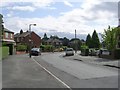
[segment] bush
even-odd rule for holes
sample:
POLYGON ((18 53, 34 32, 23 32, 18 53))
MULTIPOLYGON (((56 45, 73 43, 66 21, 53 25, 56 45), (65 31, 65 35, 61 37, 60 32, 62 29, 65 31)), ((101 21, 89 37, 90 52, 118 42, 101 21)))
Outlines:
POLYGON ((16 50, 19 51, 26 51, 27 49, 27 45, 25 45, 19 44, 18 46, 17 44, 16 50))
POLYGON ((6 58, 9 54, 9 47, 0 47, 0 59, 2 59, 6 58))
POLYGON ((48 52, 53 51, 54 47, 51 45, 41 45, 40 48, 41 48, 43 52, 48 52))
POLYGON ((120 49, 115 49, 114 54, 114 58, 116 59, 120 59, 120 49))
POLYGON ((88 46, 84 45, 82 45, 81 48, 81 55, 86 56, 90 55, 89 54, 89 51, 88 46))

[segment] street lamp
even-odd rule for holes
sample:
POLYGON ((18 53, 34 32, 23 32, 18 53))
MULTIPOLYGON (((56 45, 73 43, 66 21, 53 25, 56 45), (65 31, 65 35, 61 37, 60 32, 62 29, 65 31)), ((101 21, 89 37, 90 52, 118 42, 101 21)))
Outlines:
POLYGON ((77 46, 76 35, 76 28, 75 30, 75 53, 77 53, 77 46))
POLYGON ((29 33, 30 31, 29 38, 29 47, 30 45, 29 52, 29 56, 31 59, 31 40, 32 42, 31 38, 32 40, 31 35, 31 26, 36 26, 36 24, 29 24, 29 33))

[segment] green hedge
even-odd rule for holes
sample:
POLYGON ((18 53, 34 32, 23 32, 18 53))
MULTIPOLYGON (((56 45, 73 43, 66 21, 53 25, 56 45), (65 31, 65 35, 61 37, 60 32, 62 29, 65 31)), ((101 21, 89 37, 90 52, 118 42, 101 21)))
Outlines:
POLYGON ((26 51, 27 49, 27 45, 24 45, 21 44, 17 45, 17 46, 16 50, 19 51, 26 51))
POLYGON ((9 53, 9 47, 0 47, 0 60, 5 58, 8 57, 9 53))
POLYGON ((120 49, 115 49, 114 54, 114 58, 116 59, 120 59, 120 49))
POLYGON ((42 52, 48 52, 53 51, 54 47, 51 45, 41 45, 40 47, 42 50, 42 52))

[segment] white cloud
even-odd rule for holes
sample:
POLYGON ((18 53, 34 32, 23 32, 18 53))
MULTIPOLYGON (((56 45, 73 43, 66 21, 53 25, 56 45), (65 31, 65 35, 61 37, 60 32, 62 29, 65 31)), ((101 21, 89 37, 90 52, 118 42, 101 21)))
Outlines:
POLYGON ((53 0, 40 0, 36 2, 32 2, 33 6, 38 7, 36 8, 41 8, 50 6, 51 3, 53 3, 53 0))
POLYGON ((70 7, 74 7, 73 6, 70 2, 66 1, 64 1, 64 4, 70 7))
POLYGON ((8 7, 8 9, 16 10, 27 11, 33 11, 37 8, 35 8, 31 6, 14 6, 12 7, 8 7))
MULTIPOLYGON (((25 18, 15 17, 6 19, 5 24, 5 25, 7 28, 12 30, 16 32, 19 32, 20 29, 27 30, 28 30, 28 25, 31 23, 36 23, 37 25, 36 27, 32 27, 32 31, 33 30, 38 33, 40 32, 44 33, 45 32, 50 32, 54 31, 63 32, 68 33, 66 32, 73 33, 76 28, 78 34, 85 34, 92 33, 94 29, 99 33, 103 32, 106 27, 107 29, 108 25, 114 26, 117 25, 118 21, 117 23, 116 13, 112 12, 111 12, 108 10, 100 10, 100 9, 96 11, 95 10, 91 10, 92 7, 93 9, 95 5, 102 4, 99 2, 92 2, 92 3, 88 0, 85 2, 89 2, 87 3, 88 4, 84 3, 82 4, 82 8, 77 8, 72 10, 68 12, 62 13, 61 16, 57 17, 56 18, 51 16, 47 16, 42 18, 25 18), (88 6, 89 8, 87 8, 87 4, 88 6), (93 6, 90 6, 91 5, 93 6)), ((49 4, 47 5, 48 4, 42 6, 48 6, 49 8, 49 4)), ((39 5, 35 6, 38 7, 39 7, 40 4, 39 2, 39 5)))
POLYGON ((5 16, 9 17, 13 17, 14 13, 15 12, 11 11, 5 16))

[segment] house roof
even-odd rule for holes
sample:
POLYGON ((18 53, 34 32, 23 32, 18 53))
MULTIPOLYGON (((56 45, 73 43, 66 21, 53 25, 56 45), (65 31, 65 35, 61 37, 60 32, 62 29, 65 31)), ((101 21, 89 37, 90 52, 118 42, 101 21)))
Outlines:
POLYGON ((47 42, 63 42, 58 39, 53 39, 51 38, 46 41, 47 42))
POLYGON ((14 37, 25 37, 31 33, 29 32, 23 32, 22 34, 18 33, 15 34, 14 37))
MULTIPOLYGON (((17 33, 13 36, 15 37, 25 37, 29 35, 30 33, 29 31, 25 32, 21 33, 23 34, 17 33)), ((41 36, 38 35, 34 32, 32 32, 34 31, 30 32, 35 34, 39 37, 41 36)))
POLYGON ((15 33, 11 31, 6 28, 4 28, 4 32, 6 32, 15 33))

